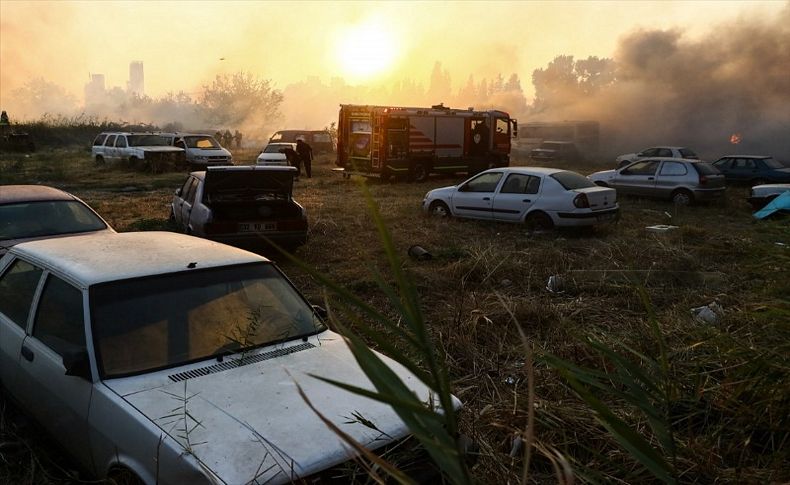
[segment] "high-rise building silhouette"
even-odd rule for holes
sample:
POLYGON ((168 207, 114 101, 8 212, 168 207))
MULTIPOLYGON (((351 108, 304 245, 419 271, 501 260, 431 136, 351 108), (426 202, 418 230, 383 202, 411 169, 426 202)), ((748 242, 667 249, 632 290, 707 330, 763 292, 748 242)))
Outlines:
POLYGON ((86 106, 100 103, 103 99, 106 93, 105 86, 105 79, 104 74, 89 74, 90 81, 84 87, 85 102, 86 106))
POLYGON ((143 61, 132 61, 129 66, 129 80, 127 86, 127 90, 130 94, 134 94, 141 97, 144 93, 144 78, 143 61))

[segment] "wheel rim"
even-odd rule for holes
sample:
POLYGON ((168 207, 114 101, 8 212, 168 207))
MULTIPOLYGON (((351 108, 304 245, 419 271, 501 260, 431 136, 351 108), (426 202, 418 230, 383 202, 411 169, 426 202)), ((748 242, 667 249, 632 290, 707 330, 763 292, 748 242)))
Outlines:
POLYGON ((673 197, 673 202, 678 205, 688 205, 691 201, 690 195, 684 192, 677 192, 673 197))
POLYGON ((447 207, 443 204, 441 203, 437 203, 435 204, 434 204, 431 212, 436 216, 441 217, 446 217, 449 215, 449 211, 447 207))

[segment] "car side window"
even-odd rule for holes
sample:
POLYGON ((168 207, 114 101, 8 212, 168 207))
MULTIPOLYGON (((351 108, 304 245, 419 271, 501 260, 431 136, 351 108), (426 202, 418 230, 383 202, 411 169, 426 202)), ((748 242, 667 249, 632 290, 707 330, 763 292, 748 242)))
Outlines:
POLYGON ((686 166, 682 163, 676 162, 668 162, 664 161, 661 167, 660 175, 673 176, 679 176, 688 174, 686 166))
POLYGON ((721 170, 729 168, 732 161, 731 159, 721 159, 717 161, 712 164, 718 169, 721 170))
POLYGON ((541 178, 523 174, 510 174, 505 181, 499 193, 531 194, 535 194, 538 193, 541 178))
POLYGON ((626 169, 621 171, 621 174, 626 175, 655 175, 659 162, 657 161, 646 160, 632 164, 626 169))
POLYGON ((190 204, 190 205, 194 203, 195 199, 196 189, 198 185, 198 181, 195 178, 191 177, 190 180, 185 197, 184 198, 186 202, 190 204))
POLYGON ((0 312, 21 328, 25 330, 33 296, 38 286, 42 270, 22 260, 18 259, 11 264, 0 278, 0 312))
POLYGON ((657 156, 664 157, 672 157, 672 151, 669 149, 661 148, 663 149, 658 149, 657 154, 657 156))
POLYGON ((503 175, 502 172, 489 172, 477 176, 462 186, 462 192, 494 192, 495 189, 503 175))
POLYGON ((33 327, 32 335, 54 351, 62 356, 69 350, 85 348, 85 331, 82 295, 81 291, 55 276, 50 274, 47 279, 38 306, 33 327))
POLYGON ((103 144, 107 136, 106 134, 99 134, 95 139, 93 143, 93 146, 99 146, 103 144))
POLYGON ((126 137, 121 135, 117 137, 116 143, 115 145, 116 147, 125 148, 127 147, 127 144, 126 137))
POLYGON ((639 153, 638 155, 645 157, 650 157, 654 156, 658 153, 658 149, 656 148, 649 148, 639 153))
POLYGON ((105 141, 104 146, 110 147, 114 146, 114 145, 117 135, 111 135, 107 137, 105 141))

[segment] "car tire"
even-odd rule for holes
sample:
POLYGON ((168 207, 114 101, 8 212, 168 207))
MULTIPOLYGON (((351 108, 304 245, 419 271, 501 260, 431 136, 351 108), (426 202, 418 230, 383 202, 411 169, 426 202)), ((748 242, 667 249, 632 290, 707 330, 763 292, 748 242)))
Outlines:
POLYGON ((106 482, 109 485, 142 485, 145 483, 133 472, 126 468, 117 468, 109 473, 106 482))
POLYGON ((525 223, 528 229, 533 230, 549 230, 553 229, 554 225, 553 221, 549 215, 544 212, 540 211, 537 211, 529 213, 525 219, 525 223))
POLYGON ((424 163, 418 162, 412 167, 411 177, 413 181, 420 182, 427 180, 428 176, 428 171, 424 163))
POLYGON ((442 218, 448 218, 451 214, 450 210, 446 203, 437 199, 436 201, 433 201, 429 207, 429 213, 434 216, 442 218))
POLYGON ((685 189, 677 189, 672 193, 671 198, 672 201, 675 205, 686 206, 692 205, 694 201, 694 197, 692 193, 685 189))
POLYGON ((105 160, 103 156, 101 155, 96 155, 95 159, 95 163, 98 165, 103 165, 105 164, 105 160))

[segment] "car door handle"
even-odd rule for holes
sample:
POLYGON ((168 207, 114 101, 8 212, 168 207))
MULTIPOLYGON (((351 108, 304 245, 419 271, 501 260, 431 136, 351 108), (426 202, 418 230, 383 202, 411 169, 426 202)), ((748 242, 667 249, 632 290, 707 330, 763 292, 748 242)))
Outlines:
POLYGON ((485 197, 481 200, 487 201, 490 201, 490 197, 485 197))
POLYGON ((532 202, 531 201, 531 199, 523 199, 523 202, 528 203, 532 202))
POLYGON ((34 355, 33 351, 28 348, 22 345, 20 353, 27 361, 32 362, 34 359, 34 355))

